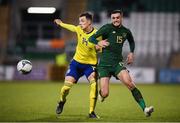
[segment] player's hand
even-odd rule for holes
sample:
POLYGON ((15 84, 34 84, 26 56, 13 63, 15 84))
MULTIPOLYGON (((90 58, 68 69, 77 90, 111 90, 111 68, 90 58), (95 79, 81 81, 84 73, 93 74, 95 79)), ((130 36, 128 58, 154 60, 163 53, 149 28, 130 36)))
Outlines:
POLYGON ((103 47, 98 46, 100 45, 95 45, 95 48, 97 51, 101 49, 103 47))
POLYGON ((100 45, 95 45, 95 48, 97 52, 102 52, 102 47, 98 46, 100 45))
POLYGON ((63 22, 59 19, 54 19, 54 23, 58 25, 59 25, 63 22))
POLYGON ((126 60, 128 65, 132 64, 134 60, 134 54, 132 52, 128 54, 127 59, 128 60, 126 60))
POLYGON ((103 48, 107 47, 108 45, 109 47, 109 41, 108 43, 107 39, 103 40, 102 40, 98 42, 98 45, 103 48))

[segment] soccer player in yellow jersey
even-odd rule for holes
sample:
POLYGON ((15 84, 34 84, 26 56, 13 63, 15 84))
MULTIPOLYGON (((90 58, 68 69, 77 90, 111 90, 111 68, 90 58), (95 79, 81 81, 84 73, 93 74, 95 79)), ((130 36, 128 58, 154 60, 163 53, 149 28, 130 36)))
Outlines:
POLYGON ((97 31, 92 25, 93 16, 89 13, 84 13, 79 16, 79 24, 80 25, 76 26, 69 24, 64 23, 59 19, 55 19, 54 22, 61 27, 73 32, 76 32, 77 36, 77 44, 75 54, 69 66, 69 68, 67 71, 63 87, 61 89, 60 96, 60 100, 58 105, 56 111, 57 114, 61 114, 63 110, 64 105, 66 101, 66 97, 68 94, 71 88, 78 80, 81 76, 85 75, 88 80, 90 84, 90 103, 89 118, 98 118, 94 111, 95 109, 97 98, 97 86, 96 75, 94 67, 96 66, 97 62, 96 48, 98 48, 99 47, 94 44, 89 42, 88 39, 91 36, 97 31))

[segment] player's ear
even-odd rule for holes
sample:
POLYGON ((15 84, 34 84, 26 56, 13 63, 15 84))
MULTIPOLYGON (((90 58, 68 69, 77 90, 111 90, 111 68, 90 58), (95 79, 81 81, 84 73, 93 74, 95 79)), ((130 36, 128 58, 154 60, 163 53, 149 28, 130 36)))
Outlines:
POLYGON ((93 24, 92 23, 92 21, 90 20, 88 20, 89 25, 93 24))

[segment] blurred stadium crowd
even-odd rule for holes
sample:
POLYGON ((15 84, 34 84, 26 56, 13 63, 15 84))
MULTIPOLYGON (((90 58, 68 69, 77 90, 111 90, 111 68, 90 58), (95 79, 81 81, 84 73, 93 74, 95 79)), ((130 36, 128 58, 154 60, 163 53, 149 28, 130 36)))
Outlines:
MULTIPOLYGON (((0 76, 0 80, 62 80, 68 63, 72 58, 75 48, 76 43, 74 34, 66 31, 57 27, 52 21, 56 18, 60 18, 65 22, 77 25, 78 23, 78 16, 81 12, 90 11, 94 14, 94 24, 97 29, 106 23, 110 22, 109 13, 115 9, 122 9, 124 13, 124 25, 131 29, 136 42, 135 57, 135 61, 134 65, 128 68, 132 71, 132 75, 135 81, 143 83, 152 83, 156 82, 165 83, 180 83, 180 6, 180 0, 88 0, 31 0, 0 0, 0 76), (23 76, 17 73, 16 68, 16 63, 22 59, 29 59, 33 64, 33 69, 32 73, 26 76, 23 76), (34 14, 27 11, 29 7, 54 7, 55 9, 54 13, 45 14, 39 13, 34 14)), ((124 58, 126 55, 129 50, 127 44, 124 46, 124 58)), ((83 77, 81 81, 84 81, 83 77)))

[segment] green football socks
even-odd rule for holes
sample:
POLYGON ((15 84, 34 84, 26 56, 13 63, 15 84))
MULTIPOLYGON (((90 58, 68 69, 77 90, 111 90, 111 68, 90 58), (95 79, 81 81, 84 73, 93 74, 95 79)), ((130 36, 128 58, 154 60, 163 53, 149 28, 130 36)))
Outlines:
POLYGON ((133 96, 136 101, 142 109, 144 112, 145 106, 146 108, 145 102, 140 91, 136 88, 132 89, 134 90, 131 90, 133 96))

